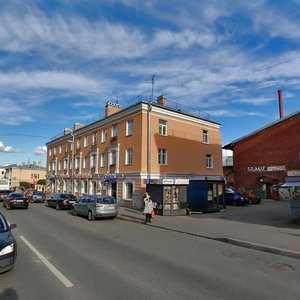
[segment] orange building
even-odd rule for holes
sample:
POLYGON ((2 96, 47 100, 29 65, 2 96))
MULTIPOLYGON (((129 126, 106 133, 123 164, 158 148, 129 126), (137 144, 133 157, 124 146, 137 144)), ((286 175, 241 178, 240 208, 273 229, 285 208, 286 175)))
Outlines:
POLYGON ((204 178, 219 178, 223 176, 222 161, 222 144, 220 130, 220 124, 168 107, 166 97, 160 96, 155 103, 142 101, 124 109, 117 103, 106 103, 104 118, 86 126, 75 123, 73 130, 66 128, 63 135, 47 143, 47 176, 49 191, 54 192, 70 192, 78 196, 84 193, 101 193, 115 196, 122 205, 129 207, 140 208, 142 204, 142 196, 146 189, 146 183, 152 180, 175 179, 200 180, 204 178))

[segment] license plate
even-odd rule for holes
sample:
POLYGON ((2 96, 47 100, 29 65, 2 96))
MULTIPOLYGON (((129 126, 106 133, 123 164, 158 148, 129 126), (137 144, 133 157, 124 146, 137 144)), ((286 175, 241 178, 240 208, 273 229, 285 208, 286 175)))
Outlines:
POLYGON ((22 202, 23 202, 23 200, 16 200, 16 202, 19 202, 17 203, 22 202))
POLYGON ((76 202, 74 201, 69 201, 70 204, 74 204, 76 202))

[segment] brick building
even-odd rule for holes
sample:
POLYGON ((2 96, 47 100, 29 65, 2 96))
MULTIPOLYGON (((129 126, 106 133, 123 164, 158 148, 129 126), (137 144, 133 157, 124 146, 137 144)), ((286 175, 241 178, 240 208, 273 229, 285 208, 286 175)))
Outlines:
POLYGON ((251 189, 261 192, 264 197, 276 199, 278 198, 277 190, 280 183, 284 182, 287 176, 287 172, 293 170, 300 170, 300 110, 286 117, 282 117, 277 121, 263 128, 223 146, 223 149, 233 150, 234 184, 235 188, 242 192, 251 189))
POLYGON ((169 179, 212 179, 222 177, 222 147, 220 131, 220 124, 168 107, 166 97, 159 97, 155 103, 142 101, 124 109, 116 103, 106 103, 104 118, 86 126, 75 124, 73 129, 65 129, 64 135, 56 138, 47 143, 47 176, 49 191, 71 192, 78 196, 84 193, 95 193, 99 191, 103 194, 114 195, 124 206, 141 208, 141 197, 145 191, 147 182, 158 182, 169 179))

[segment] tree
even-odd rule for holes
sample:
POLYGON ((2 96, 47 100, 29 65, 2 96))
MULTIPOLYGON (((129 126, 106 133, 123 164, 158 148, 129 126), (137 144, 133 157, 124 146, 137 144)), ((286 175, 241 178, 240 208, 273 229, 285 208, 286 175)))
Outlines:
POLYGON ((29 189, 31 186, 29 182, 20 182, 20 187, 24 187, 24 189, 29 189))
POLYGON ((45 179, 41 179, 37 181, 37 184, 40 185, 46 185, 46 180, 45 179))

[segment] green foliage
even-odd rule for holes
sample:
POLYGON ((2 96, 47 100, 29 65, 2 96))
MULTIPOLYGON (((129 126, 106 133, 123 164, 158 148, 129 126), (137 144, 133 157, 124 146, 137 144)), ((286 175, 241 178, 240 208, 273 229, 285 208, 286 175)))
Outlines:
POLYGON ((45 179, 41 179, 37 181, 37 184, 40 185, 46 185, 46 180, 45 179))
POLYGON ((20 182, 20 187, 24 187, 25 189, 29 189, 31 186, 29 182, 20 182))

